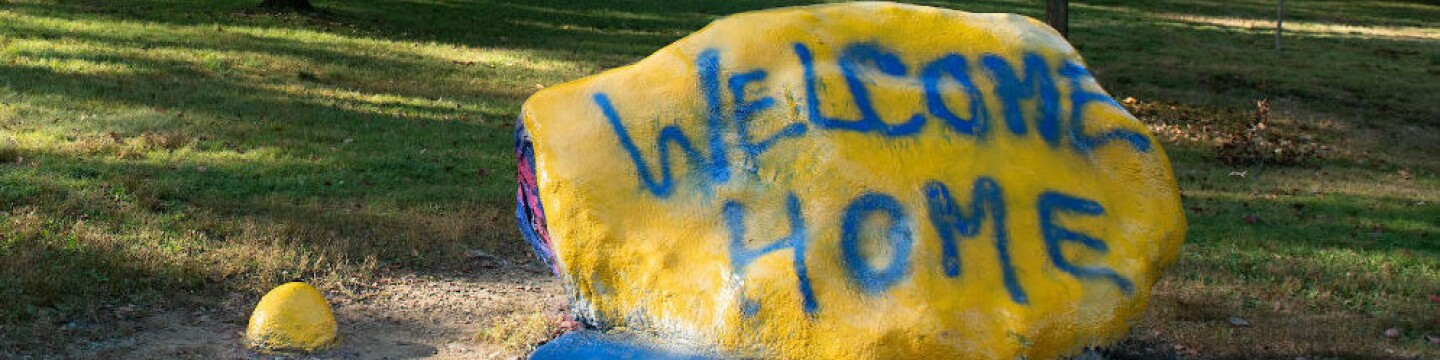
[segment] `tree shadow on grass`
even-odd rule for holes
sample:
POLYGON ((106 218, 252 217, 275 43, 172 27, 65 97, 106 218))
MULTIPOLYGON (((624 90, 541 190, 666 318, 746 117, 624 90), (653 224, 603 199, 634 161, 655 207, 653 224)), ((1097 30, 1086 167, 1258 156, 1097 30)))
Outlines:
MULTIPOLYGON (((0 82, 10 102, 41 111, 4 126, 58 137, 57 148, 23 148, 21 164, 0 164, 0 204, 4 204, 6 267, 6 314, 29 318, 50 311, 68 321, 119 301, 149 302, 172 298, 176 292, 219 294, 256 291, 289 279, 323 280, 337 274, 354 274, 368 262, 407 264, 418 269, 453 265, 471 248, 518 260, 529 258, 509 219, 513 186, 509 114, 494 109, 519 102, 523 95, 473 88, 461 93, 413 88, 398 94, 391 89, 350 86, 360 92, 429 99, 445 95, 476 99, 490 106, 383 103, 364 110, 321 95, 286 91, 284 85, 331 89, 345 86, 319 83, 326 79, 282 79, 267 83, 217 74, 191 61, 118 52, 43 53, 45 60, 123 64, 134 71, 126 73, 70 73, 12 63, 0 65, 0 82), (85 121, 94 112, 102 117, 85 121)), ((166 43, 159 46, 278 54, 311 61, 334 61, 381 70, 361 76, 378 76, 385 71, 434 72, 430 60, 365 56, 261 39, 244 39, 231 43, 166 43)), ((9 24, 22 36, 66 42, 86 42, 110 49, 145 46, 102 34, 9 24)))
MULTIPOLYGON (((1265 7, 1251 1, 1221 9, 1220 5, 1201 2, 1180 7, 1102 2, 1077 5, 1073 20, 1074 40, 1094 62, 1096 74, 1119 93, 1149 94, 1155 89, 1166 89, 1156 95, 1188 99, 1223 99, 1222 106, 1238 106, 1266 96, 1296 97, 1325 110, 1358 109, 1428 122, 1437 115, 1425 101, 1400 94, 1426 92, 1389 85, 1373 89, 1355 76, 1311 77, 1279 74, 1282 68, 1308 69, 1363 68, 1390 74, 1389 78, 1416 78, 1426 65, 1373 68, 1391 50, 1412 48, 1413 40, 1378 38, 1345 39, 1328 34, 1292 30, 1290 35, 1303 52, 1342 49, 1343 56, 1286 57, 1269 50, 1270 35, 1197 25, 1186 28, 1154 11, 1213 14, 1259 14, 1265 7), (1218 54, 1200 54, 1188 49, 1194 46, 1213 48, 1218 54), (1193 87, 1181 84, 1200 84, 1192 95, 1171 90, 1193 87), (1274 65, 1238 67, 1226 65, 1237 62, 1274 65), (1196 56, 1205 56, 1209 61, 1189 61, 1196 56)), ((235 2, 204 7, 192 6, 180 14, 139 6, 142 2, 82 6, 32 5, 20 9, 39 15, 125 21, 139 21, 188 26, 251 26, 263 28, 319 29, 332 34, 396 41, 453 44, 461 47, 530 50, 538 56, 592 66, 591 71, 630 63, 724 15, 742 11, 808 3, 799 1, 683 2, 635 2, 402 1, 321 4, 335 14, 328 18, 296 22, 282 17, 236 14, 249 3, 235 2)), ((317 54, 310 44, 295 44, 279 39, 242 39, 217 33, 216 49, 243 51, 260 48, 273 53, 291 53, 340 65, 366 64, 369 59, 348 54, 351 49, 333 48, 317 54)), ((929 1, 924 4, 975 11, 1005 11, 1037 16, 1042 12, 1033 2, 1001 1, 972 2, 929 1)), ((1297 7, 1301 21, 1349 21, 1357 25, 1392 23, 1368 18, 1331 19, 1313 6, 1297 7)), ((146 46, 147 40, 125 39, 131 46, 146 46)), ((1423 60, 1423 55, 1406 58, 1423 60)))
MULTIPOLYGON (((19 8, 36 15, 103 20, 137 21, 182 26, 250 26, 324 30, 334 33, 405 42, 429 42, 481 48, 523 49, 537 51, 545 56, 575 61, 589 61, 604 68, 615 67, 637 60, 721 17, 740 12, 787 6, 809 5, 823 2, 798 0, 749 0, 710 2, 632 1, 485 1, 444 0, 440 1, 391 1, 319 3, 329 15, 300 19, 250 13, 249 2, 235 1, 197 6, 176 5, 177 9, 166 11, 147 5, 155 1, 83 2, 79 5, 27 4, 19 8)), ((1036 16, 1039 7, 1029 2, 1010 0, 977 2, 922 1, 926 4, 982 12, 1022 12, 1036 16)))
MULTIPOLYGON (((29 151, 26 155, 54 165, 29 179, 42 190, 31 195, 57 203, 42 207, 22 205, 2 230, 7 242, 0 295, 10 300, 0 307, 10 323, 0 341, 20 353, 49 353, 93 339, 128 338, 123 321, 110 315, 128 304, 138 304, 141 312, 130 317, 144 317, 160 308, 207 308, 216 300, 243 293, 243 303, 251 305, 266 288, 282 282, 300 280, 322 285, 362 283, 380 267, 421 273, 454 270, 483 274, 498 269, 468 266, 467 251, 479 250, 527 268, 539 266, 529 259, 528 248, 510 232, 510 209, 474 201, 448 206, 373 203, 364 198, 325 199, 279 195, 248 196, 235 199, 189 191, 210 186, 218 178, 250 179, 283 168, 306 170, 307 164, 214 164, 204 174, 160 164, 128 164, 78 159, 56 164, 63 155, 29 151), (133 196, 121 201, 110 200, 92 190, 96 187, 133 196), (75 182, 94 181, 97 185, 73 186, 75 182)), ((542 271, 520 273, 522 278, 544 278, 542 271)), ((484 277, 488 279, 517 280, 512 270, 508 278, 484 277)))
POLYGON ((1440 238, 1440 221, 1431 207, 1416 204, 1413 199, 1339 194, 1270 195, 1220 190, 1190 190, 1185 200, 1191 232, 1180 260, 1157 285, 1147 315, 1131 338, 1147 348, 1163 348, 1182 344, 1208 357, 1227 359, 1312 357, 1373 358, 1379 354, 1392 354, 1389 358, 1406 358, 1405 351, 1425 348, 1423 335, 1437 331, 1426 296, 1440 285, 1440 279, 1434 276, 1440 251, 1433 239, 1440 238), (1379 335, 1392 326, 1414 335, 1398 341, 1386 341, 1379 335), (1243 221, 1246 216, 1256 216, 1253 221, 1243 221), (1245 325, 1234 325, 1237 318, 1245 325))

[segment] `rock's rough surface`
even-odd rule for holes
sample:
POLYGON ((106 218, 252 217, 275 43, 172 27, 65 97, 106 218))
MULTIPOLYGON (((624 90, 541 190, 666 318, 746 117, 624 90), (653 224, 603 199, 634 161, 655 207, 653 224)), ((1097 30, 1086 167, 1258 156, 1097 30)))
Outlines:
POLYGON ((976 14, 910 5, 864 3, 790 8, 741 14, 722 19, 633 65, 540 91, 525 104, 516 147, 521 160, 520 225, 539 252, 571 286, 580 312, 601 325, 639 329, 731 355, 789 358, 900 358, 904 357, 1053 358, 1120 338, 1143 308, 1153 282, 1178 253, 1186 229, 1176 184, 1162 149, 1139 123, 1100 88, 1074 49, 1052 30, 1031 18, 1001 14, 976 14))
POLYGON ((246 333, 248 346, 259 351, 311 352, 325 349, 335 342, 337 326, 329 304, 321 293, 310 285, 299 282, 292 282, 277 287, 265 295, 257 305, 251 317, 246 333))

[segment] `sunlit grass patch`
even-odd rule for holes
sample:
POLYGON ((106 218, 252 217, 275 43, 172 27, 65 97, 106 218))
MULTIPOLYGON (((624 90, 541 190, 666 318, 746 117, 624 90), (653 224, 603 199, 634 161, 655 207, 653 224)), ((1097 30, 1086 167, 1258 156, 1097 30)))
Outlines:
MULTIPOLYGON (((1440 29, 1426 27, 1404 26, 1354 26, 1339 24, 1298 21, 1292 21, 1284 25, 1284 30, 1305 35, 1324 37, 1351 37, 1367 39, 1380 38, 1406 39, 1423 41, 1430 40, 1440 40, 1440 29)), ((1206 24, 1272 34, 1275 30, 1275 19, 1262 19, 1195 15, 1168 13, 1155 14, 1166 19, 1201 24, 1206 24)))

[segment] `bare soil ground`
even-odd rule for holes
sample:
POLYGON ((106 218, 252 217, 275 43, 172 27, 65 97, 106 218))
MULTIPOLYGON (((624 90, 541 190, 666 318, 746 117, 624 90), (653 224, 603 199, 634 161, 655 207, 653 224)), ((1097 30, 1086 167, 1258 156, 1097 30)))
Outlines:
MULTIPOLYGON (((244 347, 244 331, 252 308, 262 294, 235 294, 214 308, 183 306, 142 308, 130 306, 108 309, 101 322, 93 323, 42 321, 21 330, 36 334, 32 340, 41 343, 67 342, 64 348, 48 354, 12 353, 0 348, 0 359, 84 358, 89 359, 523 359, 532 348, 559 335, 569 325, 565 300, 559 281, 531 263, 517 264, 502 260, 503 265, 491 263, 478 268, 423 274, 399 271, 390 272, 367 283, 354 282, 325 291, 337 319, 341 339, 334 348, 314 354, 264 354, 244 347)), ((1084 354, 1076 359, 1172 359, 1205 358, 1171 344, 1128 340, 1111 349, 1084 354)))
POLYGON ((60 354, 7 354, 0 349, 0 358, 191 359, 499 359, 521 358, 529 346, 554 336, 563 318, 564 302, 559 283, 542 270, 516 265, 477 271, 470 270, 431 274, 395 273, 379 276, 372 282, 325 290, 338 322, 341 339, 337 347, 317 354, 262 354, 244 348, 244 332, 250 310, 261 294, 235 295, 215 309, 137 309, 129 306, 115 309, 99 324, 68 323, 55 325, 50 329, 29 328, 53 340, 71 340, 60 354))

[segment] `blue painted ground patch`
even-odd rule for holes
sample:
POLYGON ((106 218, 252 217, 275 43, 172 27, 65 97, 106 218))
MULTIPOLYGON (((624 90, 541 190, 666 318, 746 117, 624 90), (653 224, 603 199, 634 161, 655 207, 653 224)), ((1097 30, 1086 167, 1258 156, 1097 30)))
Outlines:
POLYGON ((543 345, 530 354, 530 360, 580 360, 593 359, 597 360, 620 359, 692 360, 712 359, 714 357, 692 353, 684 353, 665 348, 659 344, 653 343, 634 335, 624 334, 607 334, 595 331, 575 331, 563 335, 543 345))

